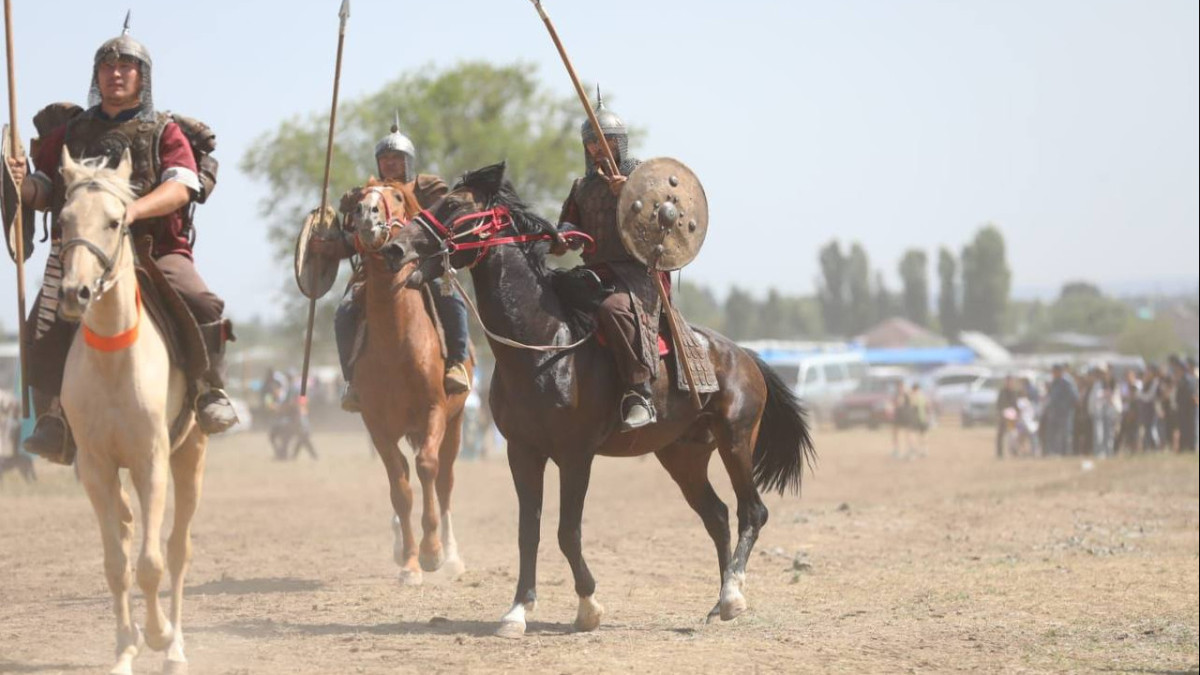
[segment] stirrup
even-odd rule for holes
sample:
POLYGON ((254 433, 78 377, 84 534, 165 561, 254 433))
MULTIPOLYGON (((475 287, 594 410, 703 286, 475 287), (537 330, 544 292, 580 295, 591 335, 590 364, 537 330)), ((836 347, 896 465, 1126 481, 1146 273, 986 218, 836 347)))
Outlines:
POLYGON ((38 417, 34 430, 23 442, 22 446, 25 451, 54 463, 68 466, 73 464, 77 450, 68 424, 64 416, 59 412, 55 411, 44 414, 38 417), (57 431, 51 430, 52 425, 57 431))
POLYGON ((464 363, 459 362, 448 366, 447 367, 444 374, 444 392, 451 395, 468 392, 472 389, 469 374, 464 363))
POLYGON ((361 413, 361 405, 357 389, 352 382, 348 382, 341 396, 340 405, 343 410, 350 413, 361 413))
POLYGON ((622 431, 630 431, 653 423, 657 421, 655 409, 652 402, 649 398, 634 390, 628 390, 622 397, 620 408, 622 412, 622 421, 621 425, 622 431))
POLYGON ((212 387, 196 395, 194 406, 197 424, 204 433, 210 435, 221 433, 235 426, 239 421, 238 415, 227 394, 222 388, 212 387))

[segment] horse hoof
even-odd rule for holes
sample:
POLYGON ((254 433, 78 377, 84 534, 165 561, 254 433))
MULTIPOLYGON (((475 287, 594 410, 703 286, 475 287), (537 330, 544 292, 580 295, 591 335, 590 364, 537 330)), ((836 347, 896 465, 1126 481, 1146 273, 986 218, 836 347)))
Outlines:
POLYGON ((720 617, 721 611, 721 606, 719 602, 718 602, 707 615, 705 621, 706 624, 710 624, 716 621, 720 617))
POLYGON ((441 568, 450 578, 457 578, 465 572, 465 565, 461 558, 454 556, 456 557, 446 559, 441 568))
POLYGON ((423 580, 422 573, 418 570, 402 569, 399 575, 400 585, 413 587, 421 585, 423 580))
POLYGON ((593 596, 581 597, 578 610, 577 617, 574 623, 574 629, 579 632, 588 632, 596 630, 599 626, 604 612, 603 606, 594 599, 594 595, 593 596))
POLYGON ((163 627, 160 633, 154 633, 146 632, 144 635, 146 645, 155 651, 164 651, 170 646, 174 639, 174 632, 173 627, 168 620, 163 627))
POLYGON ((719 614, 722 621, 729 621, 739 616, 747 610, 747 604, 745 598, 740 594, 721 600, 719 614))
POLYGON ((188 671, 188 662, 184 661, 167 660, 164 664, 163 675, 187 675, 188 671))
POLYGON ((501 626, 493 633, 497 637, 507 639, 517 639, 522 638, 526 630, 526 625, 524 622, 510 621, 502 621, 501 626))
POLYGON ((419 554, 418 559, 422 570, 429 572, 433 572, 439 570, 442 566, 445 560, 444 552, 440 547, 435 553, 427 553, 423 552, 419 554))

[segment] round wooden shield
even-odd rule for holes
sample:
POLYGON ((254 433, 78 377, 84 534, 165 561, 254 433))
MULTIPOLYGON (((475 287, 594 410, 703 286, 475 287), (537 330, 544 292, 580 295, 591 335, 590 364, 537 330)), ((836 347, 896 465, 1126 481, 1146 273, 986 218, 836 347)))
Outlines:
POLYGON ((326 206, 323 219, 318 217, 319 208, 311 211, 306 218, 296 243, 294 258, 295 278, 300 291, 310 299, 319 299, 328 292, 336 280, 340 261, 330 257, 317 254, 309 250, 309 243, 315 238, 321 239, 330 238, 338 234, 340 228, 336 211, 330 206, 326 206))
POLYGON ((638 260, 650 267, 662 271, 671 271, 684 267, 696 257, 706 236, 708 221, 708 207, 705 192, 696 175, 679 160, 663 157, 645 161, 631 173, 622 189, 618 203, 618 233, 627 251, 638 260))

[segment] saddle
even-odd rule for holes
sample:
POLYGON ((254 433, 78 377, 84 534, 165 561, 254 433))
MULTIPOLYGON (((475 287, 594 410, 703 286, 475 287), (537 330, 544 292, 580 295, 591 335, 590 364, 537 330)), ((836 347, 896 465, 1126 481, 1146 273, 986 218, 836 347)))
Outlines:
MULTIPOLYGON (((613 286, 605 284, 595 272, 584 267, 578 267, 567 270, 552 270, 551 284, 569 313, 568 322, 573 332, 579 337, 597 328, 595 313, 605 298, 616 290, 613 286)), ((686 321, 675 310, 676 324, 685 328, 681 341, 686 352, 697 393, 703 394, 718 391, 719 387, 709 354, 707 337, 686 321)), ((658 327, 657 344, 660 366, 665 361, 669 372, 673 373, 675 386, 682 391, 689 391, 688 379, 684 373, 683 360, 673 347, 673 342, 670 338, 670 327, 663 314, 660 318, 658 327), (672 353, 675 358, 667 359, 672 353)), ((607 343, 602 333, 596 330, 597 341, 607 348, 607 343)))
POLYGON ((151 255, 153 239, 147 236, 135 239, 136 264, 135 269, 145 313, 158 329, 164 340, 171 363, 178 364, 184 373, 188 388, 185 398, 185 403, 170 428, 170 441, 173 447, 186 427, 193 410, 193 405, 196 395, 196 382, 210 369, 209 353, 199 324, 181 296, 169 283, 151 255))

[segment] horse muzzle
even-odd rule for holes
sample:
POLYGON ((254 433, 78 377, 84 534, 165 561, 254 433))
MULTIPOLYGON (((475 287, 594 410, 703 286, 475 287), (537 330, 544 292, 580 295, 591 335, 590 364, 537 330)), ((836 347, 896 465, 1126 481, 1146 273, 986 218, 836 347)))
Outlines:
POLYGON ((415 252, 406 247, 400 242, 396 240, 392 240, 384 245, 379 251, 387 263, 390 270, 394 273, 398 273, 408 265, 416 261, 418 256, 415 252))
POLYGON ((74 322, 80 320, 90 303, 96 296, 95 292, 87 285, 64 285, 60 287, 59 292, 58 314, 62 319, 74 322))

